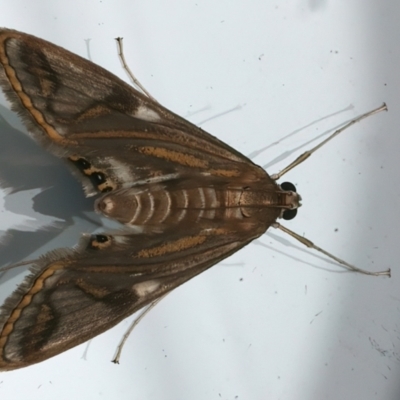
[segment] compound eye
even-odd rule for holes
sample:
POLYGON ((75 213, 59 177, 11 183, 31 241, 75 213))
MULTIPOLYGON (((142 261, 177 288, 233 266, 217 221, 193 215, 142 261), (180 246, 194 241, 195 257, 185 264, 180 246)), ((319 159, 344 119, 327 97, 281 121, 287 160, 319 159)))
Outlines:
POLYGON ((296 187, 290 182, 284 182, 279 186, 285 191, 289 191, 296 192, 296 187))
POLYGON ((297 214, 297 209, 286 209, 283 213, 282 218, 285 220, 290 220, 294 218, 297 214))

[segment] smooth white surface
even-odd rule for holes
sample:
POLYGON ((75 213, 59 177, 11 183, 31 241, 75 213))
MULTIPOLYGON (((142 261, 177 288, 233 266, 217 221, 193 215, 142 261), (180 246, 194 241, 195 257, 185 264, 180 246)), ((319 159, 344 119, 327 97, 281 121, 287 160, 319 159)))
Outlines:
MULTIPOLYGON (((332 1, 161 1, 4 1, 0 1, 0 25, 32 33, 86 57, 85 39, 90 38, 91 59, 124 79, 113 38, 123 36, 128 63, 142 83, 162 104, 197 124, 207 120, 202 127, 245 154, 274 174, 310 146, 307 142, 348 119, 387 102, 389 111, 356 125, 284 178, 294 183, 304 199, 297 218, 286 225, 332 253, 360 267, 372 270, 392 268, 392 279, 377 278, 345 273, 274 231, 169 295, 140 323, 127 343, 119 367, 109 362, 128 321, 92 341, 85 357, 85 345, 29 368, 0 374, 0 397, 4 399, 204 399, 316 399, 399 399, 400 352, 399 237, 398 231, 400 190, 398 183, 400 107, 399 3, 374 0, 332 1), (337 113, 331 118, 297 131, 319 119, 337 113), (290 138, 272 147, 267 146, 296 131, 290 138)), ((96 229, 80 216, 73 215, 60 234, 27 258, 35 257, 50 248, 70 246, 78 241, 79 233, 96 229)), ((50 207, 64 209, 71 203, 79 209, 83 196, 73 193, 50 207)), ((2 277, 2 296, 22 278, 12 280, 2 277)), ((1 213, 0 230, 7 226, 1 213)), ((27 191, 26 216, 31 202, 27 191)), ((14 166, 10 149, 10 169, 14 166)), ((34 233, 25 240, 33 241, 34 233)))

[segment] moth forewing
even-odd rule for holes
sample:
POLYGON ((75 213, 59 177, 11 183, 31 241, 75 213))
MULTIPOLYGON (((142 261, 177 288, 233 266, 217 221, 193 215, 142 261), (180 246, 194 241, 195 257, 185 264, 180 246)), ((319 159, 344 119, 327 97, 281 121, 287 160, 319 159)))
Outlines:
POLYGON ((66 161, 82 181, 86 195, 99 194, 95 210, 126 225, 124 231, 84 236, 75 250, 60 250, 46 254, 34 265, 29 276, 5 302, 0 315, 0 370, 9 370, 37 363, 77 345, 105 331, 141 308, 156 301, 177 287, 235 252, 262 234, 281 217, 292 219, 301 200, 292 184, 280 185, 262 169, 236 150, 171 112, 149 97, 139 92, 99 66, 44 40, 16 31, 0 29, 0 85, 14 108, 21 116, 27 127, 39 141, 66 161))

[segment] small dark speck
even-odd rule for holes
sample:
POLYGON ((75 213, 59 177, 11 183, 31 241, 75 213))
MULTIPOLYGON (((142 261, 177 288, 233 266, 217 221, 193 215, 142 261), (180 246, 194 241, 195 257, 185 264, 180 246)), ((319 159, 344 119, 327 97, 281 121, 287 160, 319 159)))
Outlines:
POLYGON ((316 318, 318 316, 323 312, 321 311, 316 314, 315 313, 316 318))
POLYGON ((334 232, 338 232, 338 230, 340 229, 336 228, 335 227, 334 232))
POLYGON ((240 278, 239 281, 243 281, 243 278, 240 278))
POLYGON ((265 54, 261 54, 258 58, 260 61, 264 55, 265 54))

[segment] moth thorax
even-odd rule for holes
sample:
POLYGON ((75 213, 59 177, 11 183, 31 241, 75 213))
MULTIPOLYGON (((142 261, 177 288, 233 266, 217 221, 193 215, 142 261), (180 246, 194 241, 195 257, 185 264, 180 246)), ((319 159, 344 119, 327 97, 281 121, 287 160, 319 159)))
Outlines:
POLYGON ((253 190, 249 189, 243 191, 240 200, 240 207, 267 208, 297 209, 300 205, 301 198, 296 192, 292 191, 279 190, 278 186, 276 190, 253 190))

